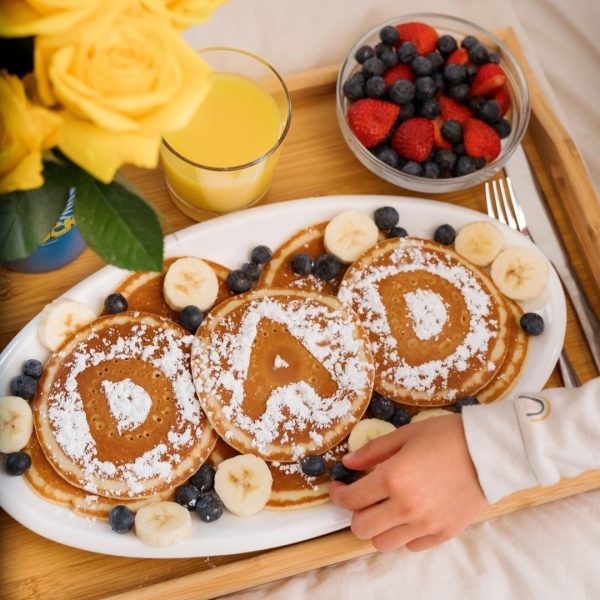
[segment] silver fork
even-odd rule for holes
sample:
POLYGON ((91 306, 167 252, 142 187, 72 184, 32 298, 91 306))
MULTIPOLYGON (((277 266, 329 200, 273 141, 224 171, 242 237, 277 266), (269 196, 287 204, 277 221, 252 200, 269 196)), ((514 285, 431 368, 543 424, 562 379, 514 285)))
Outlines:
MULTIPOLYGON (((504 180, 502 178, 493 181, 491 187, 489 182, 485 183, 487 213, 492 218, 496 219, 502 223, 507 225, 512 229, 521 233, 533 241, 533 239, 527 227, 526 219, 523 211, 515 196, 511 183, 510 178, 506 176, 506 182, 508 189, 508 196, 505 190, 504 180), (490 186, 493 190, 493 200, 490 190, 490 186), (498 186, 500 189, 500 194, 498 191, 498 186)), ((565 387, 577 387, 581 385, 563 346, 559 359, 559 367, 562 379, 565 387)))

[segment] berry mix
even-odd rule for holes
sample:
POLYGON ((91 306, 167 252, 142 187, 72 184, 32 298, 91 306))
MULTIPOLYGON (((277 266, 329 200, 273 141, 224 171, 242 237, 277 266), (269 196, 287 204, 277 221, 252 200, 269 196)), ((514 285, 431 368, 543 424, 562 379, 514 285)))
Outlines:
POLYGON ((347 112, 347 121, 358 140, 384 163, 407 174, 433 179, 463 176, 474 172, 495 159, 501 151, 501 140, 511 133, 511 124, 505 117, 511 103, 506 74, 500 65, 498 54, 488 49, 473 36, 468 36, 459 42, 451 35, 441 35, 427 23, 409 22, 382 28, 379 33, 380 41, 375 47, 364 45, 356 51, 355 59, 362 67, 343 83, 343 94, 351 103, 347 112))

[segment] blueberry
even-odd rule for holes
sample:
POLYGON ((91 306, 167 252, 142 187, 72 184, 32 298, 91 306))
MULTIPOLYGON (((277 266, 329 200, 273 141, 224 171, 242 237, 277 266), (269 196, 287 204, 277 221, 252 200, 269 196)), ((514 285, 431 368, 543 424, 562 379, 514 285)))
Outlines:
POLYGON ((415 86, 415 95, 417 99, 423 100, 428 98, 432 98, 436 92, 436 86, 434 80, 429 76, 424 76, 416 79, 415 86))
POLYGON ((499 104, 494 100, 486 100, 482 105, 476 116, 488 124, 492 124, 500 119, 501 115, 501 110, 499 104))
POLYGON ((342 88, 344 96, 349 100, 353 102, 365 97, 365 86, 364 81, 350 79, 343 83, 343 88, 342 88))
POLYGON ((200 519, 204 522, 213 522, 217 520, 222 516, 224 509, 223 503, 219 496, 214 493, 201 495, 196 504, 195 509, 200 519))
POLYGON ((339 273, 341 268, 341 264, 338 258, 331 254, 326 253, 326 254, 321 255, 315 260, 314 273, 320 279, 327 281, 334 279, 339 273))
POLYGON ((109 523, 112 530, 118 533, 127 533, 133 528, 135 520, 134 513, 127 507, 123 505, 117 505, 112 508, 109 514, 109 523))
POLYGON ((248 291, 252 285, 252 280, 248 276, 248 275, 241 270, 233 270, 228 274, 226 282, 229 289, 232 293, 236 294, 248 291))
POLYGON ((389 230, 398 224, 399 220, 399 215, 396 209, 392 207, 388 206, 384 206, 379 208, 375 210, 374 215, 374 219, 375 223, 379 229, 385 230, 389 230))
POLYGON ((393 83, 389 91, 390 99, 395 103, 401 105, 412 101, 415 95, 415 85, 408 80, 400 79, 393 83))
POLYGON ((256 263, 252 262, 247 262, 242 265, 240 269, 254 282, 258 280, 260 273, 260 267, 256 263))
POLYGON ((396 52, 392 49, 381 54, 380 59, 384 64, 386 68, 390 68, 398 64, 398 56, 396 52))
POLYGON ((391 421, 396 428, 409 424, 411 419, 411 416, 404 408, 396 407, 394 414, 391 421))
POLYGON ((441 130, 441 134, 443 138, 447 141, 452 144, 457 144, 461 142, 463 135, 463 128, 459 121, 453 120, 448 120, 443 123, 441 130))
POLYGON ((468 35, 463 39, 461 43, 461 47, 468 49, 477 44, 479 44, 479 40, 475 37, 471 35, 468 35))
POLYGON ((396 408, 392 400, 384 396, 377 394, 376 393, 371 400, 369 407, 370 412, 373 417, 379 419, 386 421, 391 421, 396 408))
POLYGON ((484 167, 486 163, 485 159, 482 157, 475 157, 475 165, 477 170, 478 170, 484 167))
POLYGON ((43 366, 41 362, 35 359, 28 359, 23 365, 23 374, 38 380, 42 376, 43 366))
POLYGON ((489 54, 487 50, 483 45, 479 44, 475 44, 468 49, 468 53, 470 62, 477 64, 483 64, 489 61, 489 54))
POLYGON ((511 132, 511 126, 510 122, 503 118, 492 124, 493 129, 497 132, 500 138, 503 139, 509 136, 511 132))
POLYGON ((398 154, 392 149, 386 146, 383 146, 374 152, 375 156, 380 160, 386 164, 394 168, 399 168, 400 164, 400 158, 398 154))
POLYGON ((496 64, 500 64, 500 57, 498 53, 496 52, 489 52, 488 55, 488 62, 496 64))
POLYGON ((314 259, 309 255, 305 253, 299 253, 292 256, 291 261, 291 268, 293 272, 299 275, 306 275, 311 273, 314 267, 314 259))
POLYGON ((401 122, 410 118, 414 116, 415 110, 413 102, 408 102, 400 105, 400 113, 398 119, 401 122))
POLYGON ((258 265, 262 265, 269 261, 272 255, 272 250, 268 247, 263 245, 259 245, 251 251, 251 261, 258 265))
POLYGON ((473 96, 468 102, 468 106, 471 111, 476 114, 480 111, 483 105, 486 101, 486 98, 482 96, 473 96))
POLYGON ((466 77, 466 73, 465 68, 461 65, 452 63, 445 66, 443 70, 443 76, 446 81, 451 85, 457 85, 464 82, 466 77))
POLYGON ((375 57, 371 57, 366 60, 363 65, 363 73, 369 77, 373 75, 382 75, 385 69, 385 65, 379 58, 375 57))
POLYGON ((437 48, 442 54, 447 56, 453 52, 457 49, 457 44, 455 39, 450 35, 446 34, 441 36, 440 36, 437 42, 437 48))
POLYGON ((465 70, 468 81, 472 81, 475 76, 477 72, 477 66, 470 63, 469 62, 466 66, 465 64, 465 70))
POLYGON ((423 175, 425 178, 436 179, 440 177, 441 172, 439 167, 436 163, 431 161, 428 161, 423 164, 423 175))
POLYGON ((346 468, 341 462, 337 462, 332 466, 330 474, 331 479, 335 481, 340 481, 346 484, 350 484, 357 480, 361 472, 346 468))
POLYGON ((27 375, 19 375, 10 380, 10 389, 12 394, 20 397, 26 400, 30 400, 35 396, 37 385, 37 380, 27 375))
POLYGON ((197 306, 189 305, 182 309, 179 315, 179 324, 192 333, 195 333, 197 329, 204 319, 204 314, 197 306))
POLYGON ((475 161, 471 156, 463 155, 458 158, 455 168, 455 172, 456 176, 462 176, 470 174, 477 170, 476 166, 475 161))
POLYGON ((453 99, 457 101, 461 102, 467 99, 469 94, 469 85, 465 83, 461 83, 463 84, 458 84, 450 87, 448 91, 448 95, 453 99))
POLYGON ((389 45, 393 45, 398 42, 400 38, 398 30, 394 26, 388 25, 380 29, 379 36, 381 41, 389 45))
POLYGON ((427 118, 432 119, 436 117, 440 114, 440 107, 438 102, 436 98, 429 98, 424 100, 420 108, 420 116, 427 118))
POLYGON ((363 64, 367 59, 375 56, 375 50, 370 46, 365 45, 361 47, 357 50, 355 54, 355 58, 358 63, 363 64))
POLYGON ((448 149, 442 149, 437 151, 435 158, 435 162, 439 165, 444 175, 449 172, 451 172, 457 159, 456 154, 452 150, 448 149))
POLYGON ((434 233, 434 240, 438 243, 448 246, 454 242, 456 235, 456 231, 450 224, 444 224, 438 227, 437 227, 434 233))
POLYGON ((175 495, 175 501, 182 506, 186 508, 190 511, 194 510, 198 499, 200 495, 199 489, 193 485, 189 484, 185 484, 177 488, 175 495))
POLYGON ((108 314, 114 314, 122 312, 127 311, 128 305, 126 298, 122 294, 118 293, 110 293, 106 298, 104 302, 104 312, 108 314))
POLYGON ((414 43, 410 42, 403 42, 398 50, 398 57, 400 61, 405 64, 410 64, 417 57, 418 53, 417 49, 414 43))
POLYGON ((544 330, 544 320, 539 314, 535 313, 528 312, 523 314, 520 319, 520 325, 524 332, 528 335, 533 336, 537 336, 541 334, 544 330))
POLYGON ((444 64, 444 59, 442 55, 437 52, 431 52, 425 55, 427 59, 431 62, 433 71, 439 70, 444 64))
POLYGON ((431 76, 438 92, 442 92, 444 90, 445 84, 444 79, 442 73, 436 72, 431 76))
POLYGON ((365 87, 365 91, 367 96, 371 98, 379 98, 383 97, 386 91, 386 84, 384 79, 380 76, 374 76, 367 80, 365 87))
POLYGON ((393 53, 393 48, 389 45, 382 42, 379 42, 374 48, 376 56, 376 57, 381 58, 382 55, 387 53, 388 52, 392 51, 393 53))
POLYGON ((206 493, 214 489, 215 468, 208 463, 205 462, 195 474, 190 477, 189 483, 197 488, 202 493, 206 493))
POLYGON ((453 149, 456 155, 459 156, 466 154, 466 150, 463 143, 458 143, 453 146, 453 149))
POLYGON ((303 458, 300 464, 303 473, 308 476, 315 477, 323 475, 325 472, 326 467, 324 457, 317 455, 310 456, 303 458))
MULTIPOLYGON (((388 233, 388 238, 400 238, 407 237, 408 233, 406 229, 402 227, 396 226, 390 229, 388 233)), ((414 163, 417 164, 419 163, 414 163)))
POLYGON ((416 76, 419 77, 430 75, 433 71, 433 66, 430 60, 423 56, 418 56, 411 62, 411 67, 416 76))
POLYGON ((455 412, 461 413, 464 406, 476 405, 480 404, 479 400, 473 396, 464 396, 457 401, 454 406, 455 412))
POLYGON ((31 457, 25 452, 21 451, 7 454, 5 462, 5 470, 7 474, 14 476, 19 476, 26 472, 31 467, 31 457))
POLYGON ((418 162, 413 161, 409 161, 402 167, 401 171, 407 174, 415 176, 421 176, 423 168, 418 162))

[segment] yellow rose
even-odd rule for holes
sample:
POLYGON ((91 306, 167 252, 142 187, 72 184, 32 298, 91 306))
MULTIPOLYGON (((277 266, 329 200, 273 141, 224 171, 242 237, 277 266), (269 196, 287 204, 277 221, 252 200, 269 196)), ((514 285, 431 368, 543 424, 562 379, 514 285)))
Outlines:
POLYGON ((56 145, 61 121, 59 116, 43 107, 34 105, 28 100, 21 79, 1 70, 0 75, 0 193, 7 193, 18 190, 25 190, 37 188, 43 184, 42 171, 42 151, 56 145))
MULTIPOLYGON (((102 0, 0 0, 0 37, 22 37, 41 34, 55 34, 69 30, 79 22, 88 17, 99 9, 102 4, 102 0)), ((109 0, 113 2, 122 0, 109 0)))
POLYGON ((140 0, 143 7, 150 12, 162 18, 170 20, 176 29, 184 29, 194 24, 206 22, 210 18, 213 11, 228 0, 140 0))
POLYGON ((122 164, 131 163, 144 168, 156 167, 162 134, 185 127, 208 91, 212 73, 209 67, 180 37, 175 30, 158 18, 120 3, 108 3, 102 13, 83 23, 70 33, 53 36, 40 36, 36 39, 34 60, 40 98, 46 105, 61 104, 64 123, 59 142, 60 149, 71 159, 103 182, 109 182, 122 164))

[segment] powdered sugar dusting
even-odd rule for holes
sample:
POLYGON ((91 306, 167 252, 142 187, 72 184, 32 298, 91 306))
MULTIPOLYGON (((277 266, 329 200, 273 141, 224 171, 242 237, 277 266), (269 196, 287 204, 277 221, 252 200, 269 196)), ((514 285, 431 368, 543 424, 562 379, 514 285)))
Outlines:
POLYGON ((448 315, 445 304, 442 297, 438 294, 430 290, 418 289, 418 290, 404 294, 404 298, 406 303, 409 314, 412 318, 414 330, 417 337, 422 340, 426 340, 437 337, 442 330, 444 325, 447 321, 448 315))
POLYGON ((274 361, 274 368, 276 369, 289 367, 289 365, 280 355, 276 355, 274 361))
POLYGON ((135 384, 128 378, 118 382, 114 382, 106 380, 102 381, 101 386, 107 398, 110 411, 115 419, 117 428, 120 434, 124 431, 135 429, 145 421, 151 408, 152 402, 151 398, 144 388, 135 384))

